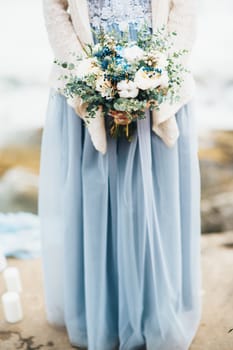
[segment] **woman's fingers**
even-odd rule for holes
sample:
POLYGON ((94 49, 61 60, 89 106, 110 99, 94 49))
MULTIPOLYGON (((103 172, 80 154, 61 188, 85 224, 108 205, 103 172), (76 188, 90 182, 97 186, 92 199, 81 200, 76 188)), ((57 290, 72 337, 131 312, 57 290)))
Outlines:
POLYGON ((114 117, 119 118, 127 118, 126 114, 124 112, 112 110, 108 113, 114 117))

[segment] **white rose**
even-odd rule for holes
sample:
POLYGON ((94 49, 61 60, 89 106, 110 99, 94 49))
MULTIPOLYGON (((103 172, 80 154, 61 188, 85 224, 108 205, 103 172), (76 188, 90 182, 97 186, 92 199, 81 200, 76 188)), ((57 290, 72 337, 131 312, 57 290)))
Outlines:
POLYGON ((159 84, 158 81, 158 77, 160 77, 160 75, 152 72, 150 71, 144 71, 143 68, 141 68, 136 72, 135 76, 134 81, 139 89, 144 90, 155 88, 160 85, 159 84))
POLYGON ((117 89, 119 93, 120 97, 127 98, 134 98, 137 96, 139 91, 135 82, 131 81, 123 80, 117 84, 117 89))
POLYGON ((162 74, 157 73, 152 71, 144 71, 143 68, 141 68, 136 72, 134 81, 139 89, 143 90, 152 89, 156 88, 161 85, 165 86, 166 83, 168 83, 168 79, 166 71, 162 74))
POLYGON ((102 97, 111 98, 111 94, 112 88, 111 82, 105 79, 103 75, 101 75, 97 78, 96 83, 96 91, 100 92, 102 97))
POLYGON ((97 60, 94 58, 86 58, 81 61, 80 62, 77 67, 75 73, 77 77, 82 79, 84 77, 89 74, 93 74, 91 73, 98 74, 100 71, 100 69, 98 65, 97 64, 97 60))
POLYGON ((123 50, 122 55, 124 58, 130 62, 141 59, 144 55, 144 51, 139 47, 137 45, 133 45, 135 46, 128 47, 123 50))

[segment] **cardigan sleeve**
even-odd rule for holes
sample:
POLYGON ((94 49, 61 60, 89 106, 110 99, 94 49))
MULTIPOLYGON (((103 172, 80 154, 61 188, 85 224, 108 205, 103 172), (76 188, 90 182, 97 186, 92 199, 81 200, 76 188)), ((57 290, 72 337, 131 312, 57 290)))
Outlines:
POLYGON ((76 34, 72 23, 71 18, 68 12, 68 0, 43 0, 43 10, 46 28, 47 29, 50 45, 53 51, 54 56, 58 59, 64 61, 70 61, 70 53, 74 52, 78 54, 83 52, 82 47, 76 34))
MULTIPOLYGON (((65 61, 70 61, 70 53, 84 54, 82 47, 74 29, 68 10, 68 0, 43 0, 43 8, 46 26, 51 47, 56 58, 65 61)), ((96 117, 91 119, 91 121, 88 127, 92 142, 96 149, 103 153, 106 153, 107 145, 106 133, 104 123, 104 119, 101 114, 101 109, 96 113, 96 117)), ((73 98, 69 98, 67 102, 72 106, 77 114, 83 119, 84 119, 86 112, 86 107, 78 96, 74 96, 73 98)))
MULTIPOLYGON (((63 62, 70 62, 73 57, 69 53, 84 54, 82 47, 78 38, 75 32, 68 9, 68 0, 43 0, 43 10, 46 28, 47 29, 48 37, 55 58, 63 62)), ((63 81, 58 78, 66 73, 67 69, 59 67, 54 63, 52 73, 56 72, 55 76, 56 82, 56 87, 59 92, 63 93, 63 81)), ((84 111, 80 98, 76 97, 77 98, 69 98, 68 102, 75 110, 77 114, 82 118, 84 111)))
MULTIPOLYGON (((179 60, 185 68, 190 68, 190 57, 196 34, 196 12, 197 0, 171 0, 171 4, 167 28, 169 32, 176 32, 177 36, 172 36, 172 41, 174 45, 172 46, 171 51, 177 51, 185 49, 189 52, 180 57, 179 60)), ((153 131, 161 137, 168 146, 173 146, 179 136, 179 131, 175 116, 179 109, 189 101, 193 96, 195 89, 195 85, 192 74, 188 73, 184 75, 184 79, 179 92, 180 100, 172 104, 168 100, 162 103, 158 111, 154 110, 153 112, 153 122, 152 127, 153 131)))
POLYGON ((172 40, 174 44, 172 50, 178 51, 184 49, 188 50, 188 54, 182 56, 181 60, 184 65, 188 65, 191 52, 195 41, 196 33, 196 22, 197 4, 197 0, 171 0, 171 7, 169 15, 168 24, 168 31, 177 33, 177 36, 172 36, 172 40))

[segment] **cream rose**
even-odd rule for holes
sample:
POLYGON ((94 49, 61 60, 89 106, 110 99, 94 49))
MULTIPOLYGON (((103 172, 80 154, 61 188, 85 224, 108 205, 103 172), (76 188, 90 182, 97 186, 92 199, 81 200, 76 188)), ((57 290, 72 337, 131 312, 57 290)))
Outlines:
POLYGON ((117 89, 119 93, 120 97, 127 98, 135 98, 138 94, 139 91, 135 82, 126 80, 121 80, 117 85, 117 89))
POLYGON ((148 53, 146 53, 145 57, 145 61, 149 62, 148 63, 148 65, 156 67, 164 70, 168 63, 167 60, 167 56, 163 53, 154 50, 148 53))
POLYGON ((148 89, 155 88, 160 85, 159 84, 158 79, 160 76, 159 74, 149 71, 149 72, 142 69, 144 68, 141 68, 136 72, 134 81, 137 87, 142 90, 146 90, 148 89))
POLYGON ((111 98, 111 94, 112 88, 111 82, 105 79, 103 75, 101 75, 97 78, 96 83, 96 91, 100 92, 102 97, 111 98))
POLYGON ((142 59, 145 53, 141 48, 136 45, 134 45, 130 47, 127 47, 123 50, 122 55, 127 61, 132 62, 139 59, 142 59))
POLYGON ((142 90, 153 89, 158 87, 159 86, 164 86, 164 87, 168 85, 168 77, 166 72, 164 72, 161 74, 151 71, 146 71, 142 69, 144 68, 141 68, 136 72, 134 81, 137 87, 142 90))
POLYGON ((93 74, 99 74, 101 71, 97 63, 97 62, 96 58, 86 58, 81 61, 80 62, 77 67, 75 73, 77 77, 82 79, 84 77, 89 74, 95 73, 93 74))

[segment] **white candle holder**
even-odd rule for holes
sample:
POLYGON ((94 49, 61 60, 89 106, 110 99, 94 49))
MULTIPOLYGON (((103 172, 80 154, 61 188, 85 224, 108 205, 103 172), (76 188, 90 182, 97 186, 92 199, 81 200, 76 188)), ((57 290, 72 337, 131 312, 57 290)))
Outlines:
POLYGON ((23 315, 20 298, 19 294, 15 292, 7 292, 2 295, 2 302, 3 306, 4 316, 7 322, 11 323, 15 323, 23 319, 23 315))
POLYGON ((7 290, 11 292, 16 292, 20 293, 22 291, 22 287, 19 273, 18 269, 15 267, 7 267, 3 272, 3 276, 6 284, 7 290))

